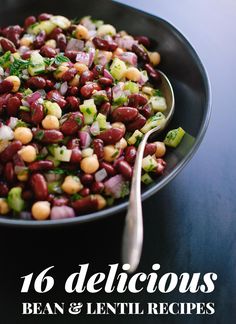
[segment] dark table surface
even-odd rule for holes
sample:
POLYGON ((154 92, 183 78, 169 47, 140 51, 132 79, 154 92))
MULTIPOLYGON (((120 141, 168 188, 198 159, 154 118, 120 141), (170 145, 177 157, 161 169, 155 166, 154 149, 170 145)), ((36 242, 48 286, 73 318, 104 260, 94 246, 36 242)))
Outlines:
POLYGON ((161 263, 161 273, 174 272, 178 274, 183 272, 198 273, 214 272, 218 274, 215 291, 207 296, 201 293, 180 295, 176 291, 165 296, 159 293, 153 295, 143 292, 137 295, 125 294, 121 295, 100 293, 95 295, 87 294, 67 296, 60 284, 69 274, 78 270, 78 264, 89 263, 94 272, 103 271, 108 265, 120 261, 120 248, 124 214, 120 214, 92 224, 46 230, 0 228, 0 253, 1 257, 0 276, 0 324, 31 323, 117 323, 199 323, 234 324, 236 319, 235 303, 236 297, 236 203, 235 195, 236 183, 235 107, 236 69, 235 59, 236 53, 235 31, 236 25, 236 4, 234 0, 167 1, 163 0, 158 1, 128 0, 123 2, 160 16, 172 23, 187 37, 198 53, 208 71, 212 86, 213 100, 213 110, 210 125, 204 140, 197 153, 185 169, 176 178, 157 194, 144 203, 144 218, 145 236, 143 254, 139 270, 149 273, 153 263, 161 263), (199 302, 209 301, 215 303, 216 314, 212 316, 169 317, 165 316, 116 316, 115 318, 90 316, 76 317, 21 317, 21 302, 26 301, 70 301, 87 301, 154 302, 171 301, 184 302, 188 301, 199 302), (38 273, 51 265, 55 265, 56 286, 52 293, 43 297, 36 294, 20 295, 21 282, 20 277, 34 271, 38 273))

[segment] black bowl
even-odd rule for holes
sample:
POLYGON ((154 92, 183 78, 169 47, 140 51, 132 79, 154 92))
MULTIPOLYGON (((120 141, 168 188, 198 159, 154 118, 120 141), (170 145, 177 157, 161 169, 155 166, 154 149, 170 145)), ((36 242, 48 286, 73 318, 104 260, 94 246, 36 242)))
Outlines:
MULTIPOLYGON (((68 1, 46 0, 37 1, 31 0, 17 0, 14 5, 12 0, 9 5, 1 6, 0 13, 1 26, 22 22, 26 16, 43 12, 48 12, 61 14, 73 18, 89 15, 115 25, 119 30, 125 30, 134 35, 145 35, 150 36, 153 40, 153 46, 161 53, 162 59, 160 68, 169 78, 173 86, 176 99, 176 110, 172 121, 168 128, 183 127, 187 132, 180 146, 176 149, 168 152, 166 159, 168 164, 165 174, 151 185, 145 188, 142 192, 142 200, 148 198, 159 190, 177 175, 191 158, 196 151, 203 138, 209 121, 211 106, 211 98, 209 81, 205 70, 198 56, 195 51, 183 35, 167 22, 160 18, 121 4, 112 1, 102 0, 97 1, 95 0, 66 0, 68 1)), ((4 218, 0 218, 0 224, 23 226, 50 226, 81 223, 99 219, 124 210, 127 206, 128 200, 126 199, 113 206, 100 211, 71 219, 67 219, 55 221, 28 221, 4 218)))

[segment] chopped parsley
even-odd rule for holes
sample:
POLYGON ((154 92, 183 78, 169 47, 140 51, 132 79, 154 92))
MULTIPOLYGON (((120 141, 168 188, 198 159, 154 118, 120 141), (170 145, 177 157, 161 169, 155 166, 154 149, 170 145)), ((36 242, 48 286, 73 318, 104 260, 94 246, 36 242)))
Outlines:
POLYGON ((129 182, 127 181, 128 182, 124 182, 121 189, 121 198, 123 198, 128 195, 129 195, 130 190, 129 187, 129 182))
POLYGON ((20 127, 26 127, 31 126, 25 122, 21 120, 18 120, 15 128, 20 127))
MULTIPOLYGON (((54 64, 59 66, 60 65, 65 62, 69 62, 70 61, 69 58, 68 58, 62 54, 58 54, 55 58, 44 58, 44 63, 48 66, 52 65, 54 64)), ((60 72, 55 72, 58 73, 60 72)))
POLYGON ((82 199, 82 196, 79 194, 77 193, 71 196, 71 201, 74 201, 82 199))
POLYGON ((155 91, 154 89, 153 95, 156 96, 163 97, 163 94, 161 90, 160 89, 156 89, 155 91))
POLYGON ((2 68, 7 68, 10 64, 11 53, 10 51, 6 51, 8 52, 4 53, 4 55, 0 57, 0 66, 4 67, 2 68))
POLYGON ((44 135, 44 131, 43 130, 39 130, 35 135, 35 139, 39 140, 39 141, 43 139, 44 135))
POLYGON ((137 137, 136 135, 136 141, 134 145, 136 146, 134 147, 138 147, 141 142, 143 137, 138 135, 137 137))
POLYGON ((13 63, 11 64, 10 69, 10 75, 14 75, 20 77, 22 76, 22 71, 28 68, 29 64, 30 64, 29 61, 21 59, 17 59, 15 58, 13 63))
POLYGON ((82 125, 82 121, 80 117, 76 117, 75 120, 78 124, 80 127, 82 125))

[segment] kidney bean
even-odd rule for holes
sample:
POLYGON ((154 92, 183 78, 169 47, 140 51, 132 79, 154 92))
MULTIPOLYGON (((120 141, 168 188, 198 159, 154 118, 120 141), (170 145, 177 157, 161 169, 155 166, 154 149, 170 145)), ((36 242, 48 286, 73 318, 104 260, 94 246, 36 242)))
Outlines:
POLYGON ((151 155, 155 154, 156 150, 156 144, 152 143, 147 143, 145 147, 144 154, 143 156, 146 157, 147 155, 151 155))
POLYGON ((31 200, 33 198, 33 194, 31 190, 24 190, 22 193, 22 199, 25 200, 31 200))
POLYGON ((55 83, 51 80, 50 79, 46 79, 46 83, 45 90, 48 91, 52 91, 50 90, 54 89, 54 87, 55 83))
POLYGON ((20 119, 25 122, 27 123, 31 123, 31 113, 29 112, 24 111, 20 111, 19 114, 20 119))
POLYGON ((2 197, 6 197, 8 195, 9 189, 7 184, 1 181, 0 182, 0 196, 2 197))
POLYGON ((12 42, 17 48, 19 45, 19 41, 21 33, 22 35, 23 29, 18 25, 13 25, 15 26, 10 26, 3 29, 2 32, 4 37, 5 37, 12 42))
POLYGON ((150 116, 151 118, 152 113, 152 109, 150 104, 146 104, 146 105, 139 109, 139 111, 147 120, 150 116))
POLYGON ((157 162, 158 164, 156 169, 155 172, 157 175, 161 175, 163 174, 167 164, 166 163, 163 159, 157 159, 157 162))
POLYGON ((140 114, 138 114, 138 115, 134 121, 129 123, 129 124, 126 125, 127 132, 128 131, 134 131, 138 129, 138 130, 140 129, 144 126, 146 122, 146 118, 140 114))
POLYGON ((63 196, 62 197, 56 198, 54 198, 52 202, 53 206, 65 206, 69 204, 69 199, 67 197, 63 196))
POLYGON ((8 183, 12 183, 14 181, 15 175, 14 170, 14 166, 12 162, 7 162, 4 169, 4 174, 6 179, 8 183))
POLYGON ((85 197, 90 195, 90 189, 88 188, 84 188, 78 193, 83 197, 85 197))
POLYGON ((103 140, 104 144, 107 145, 111 144, 115 144, 122 138, 124 134, 124 130, 119 128, 112 128, 107 130, 106 130, 100 133, 97 137, 98 138, 102 140, 103 140))
POLYGON ((25 163, 21 157, 17 152, 13 157, 12 161, 13 159, 13 164, 16 166, 25 166, 25 163))
POLYGON ((30 58, 33 51, 29 50, 25 52, 22 54, 22 59, 26 60, 30 58))
POLYGON ((19 141, 13 141, 0 153, 0 161, 3 163, 9 162, 13 157, 22 147, 22 143, 19 141))
POLYGON ((26 30, 29 26, 34 24, 35 22, 36 24, 36 17, 34 16, 30 16, 26 18, 24 22, 24 27, 26 30))
POLYGON ((84 119, 83 115, 79 112, 72 112, 74 113, 69 113, 68 116, 67 120, 62 124, 60 129, 63 134, 67 136, 70 136, 77 133, 80 130, 84 123, 84 119))
POLYGON ((46 81, 43 77, 37 76, 32 76, 34 77, 30 77, 27 82, 28 87, 35 89, 44 89, 46 86, 46 81))
POLYGON ((151 44, 150 39, 148 37, 144 36, 135 36, 134 39, 138 41, 138 43, 146 47, 147 48, 149 48, 151 44))
POLYGON ((108 102, 106 102, 102 104, 99 110, 99 112, 106 116, 107 118, 110 114, 111 110, 111 104, 108 102))
POLYGON ((145 68, 151 78, 158 83, 160 83, 161 82, 161 78, 160 73, 156 70, 154 68, 151 64, 145 64, 145 68))
POLYGON ((93 175, 89 174, 83 174, 80 179, 82 184, 85 186, 89 186, 93 183, 94 179, 93 175))
POLYGON ((84 71, 81 75, 80 80, 80 85, 82 86, 86 84, 88 82, 92 82, 94 79, 94 73, 92 71, 88 70, 84 71))
POLYGON ((51 90, 51 91, 47 93, 47 98, 48 100, 56 102, 61 108, 64 108, 66 104, 66 100, 64 98, 59 92, 60 91, 55 90, 51 90))
POLYGON ((52 144, 61 142, 63 139, 64 138, 63 133, 57 130, 43 130, 39 129, 34 132, 34 137, 43 143, 48 144, 52 144))
POLYGON ((130 180, 132 177, 132 172, 133 174, 132 168, 129 164, 128 162, 123 160, 124 161, 120 161, 117 165, 117 167, 119 171, 124 177, 125 179, 130 180))
POLYGON ((72 96, 68 96, 66 99, 67 103, 67 107, 72 110, 79 110, 80 103, 80 99, 78 97, 72 96))
POLYGON ((126 123, 131 121, 135 119, 138 115, 138 111, 136 108, 128 107, 119 107, 115 109, 114 109, 112 113, 112 119, 117 122, 121 122, 126 123))
POLYGON ((58 27, 55 27, 52 31, 48 36, 48 39, 55 39, 56 40, 57 35, 58 35, 62 33, 62 29, 58 27))
POLYGON ((101 182, 94 182, 91 187, 91 189, 92 193, 97 194, 99 194, 103 192, 104 188, 104 184, 101 182))
POLYGON ((48 58, 54 58, 57 54, 56 50, 46 45, 45 45, 41 47, 40 52, 41 55, 48 58))
POLYGON ((109 177, 110 175, 110 177, 115 175, 116 174, 116 170, 114 168, 110 163, 106 162, 101 162, 100 165, 100 169, 104 168, 106 171, 108 175, 109 177))
POLYGON ((36 37, 33 43, 34 47, 34 48, 39 49, 45 44, 46 36, 46 32, 42 30, 36 37))
POLYGON ((94 91, 100 91, 101 89, 101 87, 96 83, 87 83, 89 84, 85 84, 80 90, 81 95, 85 98, 87 99, 91 97, 94 91))
POLYGON ((137 150, 135 146, 131 145, 132 146, 128 146, 125 150, 125 159, 128 163, 133 164, 134 164, 136 158, 137 150))
POLYGON ((53 16, 50 14, 46 13, 42 13, 38 16, 38 20, 41 21, 48 20, 53 16))
POLYGON ((131 94, 129 97, 129 106, 132 107, 139 108, 137 107, 142 106, 146 104, 147 104, 148 101, 146 97, 141 94, 131 94))
POLYGON ((29 170, 34 172, 39 171, 49 170, 53 168, 54 167, 54 163, 52 161, 46 160, 39 160, 41 161, 36 161, 29 164, 29 170))
POLYGON ((99 81, 99 84, 103 85, 101 86, 107 87, 111 86, 113 83, 114 82, 110 79, 105 77, 100 77, 102 78, 99 78, 98 83, 99 81))
POLYGON ((68 82, 72 80, 77 73, 77 70, 74 68, 70 68, 63 74, 62 79, 63 81, 67 81, 68 82))
POLYGON ((110 51, 115 51, 118 47, 117 43, 116 43, 113 41, 109 41, 98 37, 94 37, 93 39, 93 43, 95 46, 97 48, 101 50, 110 51))
POLYGON ((14 83, 8 80, 3 80, 0 84, 0 94, 7 93, 12 91, 14 85, 12 84, 14 83))
MULTIPOLYGON (((120 153, 119 155, 113 163, 114 168, 117 170, 118 170, 118 167, 117 167, 120 162, 120 161, 124 161, 124 156, 120 156, 122 155, 120 153)), ((121 152, 123 151, 121 150, 120 150, 121 152)))
POLYGON ((82 159, 82 154, 80 149, 78 148, 73 148, 72 150, 71 159, 70 157, 70 162, 75 164, 80 162, 82 159))
POLYGON ((79 148, 80 146, 80 142, 78 138, 74 138, 70 140, 69 141, 67 144, 67 148, 70 149, 79 148))
POLYGON ((76 50, 66 50, 64 55, 69 58, 72 62, 75 62, 76 60, 77 54, 80 52, 76 50))
POLYGON ((83 213, 95 211, 98 209, 98 202, 97 198, 92 195, 90 195, 85 197, 84 197, 78 200, 72 202, 71 205, 75 210, 78 213, 83 213))
POLYGON ((13 42, 8 39, 4 38, 2 38, 0 42, 1 45, 4 53, 8 51, 12 52, 10 53, 14 53, 16 52, 16 48, 13 42))
POLYGON ((57 45, 57 46, 60 50, 61 51, 65 51, 67 45, 67 41, 66 36, 62 33, 58 33, 60 34, 57 34, 55 38, 57 45))
POLYGON ((43 120, 44 116, 44 108, 42 104, 41 104, 36 101, 31 104, 31 122, 35 124, 38 124, 43 120))
POLYGON ((103 76, 104 72, 104 66, 102 65, 95 65, 93 69, 92 70, 92 71, 94 75, 94 79, 98 79, 99 77, 103 76))
POLYGON ((41 200, 42 201, 47 200, 48 196, 48 190, 46 181, 43 175, 39 174, 40 173, 36 173, 32 175, 30 180, 33 191, 35 196, 37 200, 41 200))
POLYGON ((143 61, 147 63, 151 62, 150 61, 148 54, 140 45, 134 44, 133 43, 132 50, 142 61, 143 61))
POLYGON ((9 116, 17 116, 17 113, 19 108, 21 104, 21 100, 16 96, 13 96, 9 98, 7 102, 7 112, 9 116))
POLYGON ((98 160, 102 160, 104 156, 104 145, 102 140, 100 139, 94 139, 93 144, 94 152, 97 156, 98 160))
MULTIPOLYGON (((67 91, 67 95, 70 96, 74 96, 78 95, 78 93, 79 91, 77 86, 69 86, 67 91)), ((78 98, 77 98, 78 100, 80 99, 78 98)))

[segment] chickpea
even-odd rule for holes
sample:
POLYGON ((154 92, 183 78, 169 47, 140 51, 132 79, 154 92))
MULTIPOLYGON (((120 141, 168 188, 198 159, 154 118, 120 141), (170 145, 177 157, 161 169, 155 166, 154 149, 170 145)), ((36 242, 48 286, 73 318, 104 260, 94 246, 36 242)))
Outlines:
POLYGON ((47 46, 51 48, 56 49, 57 45, 55 40, 53 39, 48 40, 45 44, 47 46))
POLYGON ((83 189, 83 185, 81 183, 80 179, 78 177, 74 176, 67 176, 64 180, 64 181, 61 187, 63 191, 64 191, 68 194, 72 195, 78 192, 82 189, 83 189))
POLYGON ((139 81, 141 77, 141 73, 138 69, 134 67, 130 67, 130 69, 129 67, 125 73, 125 77, 130 80, 135 82, 139 81))
POLYGON ((102 196, 98 194, 94 195, 95 198, 96 196, 96 198, 98 202, 98 210, 102 209, 106 207, 106 201, 103 196, 102 196))
POLYGON ((9 206, 6 199, 2 198, 0 198, 0 215, 4 215, 8 213, 10 210, 9 206))
POLYGON ((146 86, 145 85, 142 89, 142 92, 148 95, 152 95, 153 93, 153 88, 146 86))
POLYGON ((61 64, 54 73, 54 77, 57 79, 61 79, 65 73, 69 70, 69 67, 65 65, 61 64))
POLYGON ((156 66, 160 63, 161 59, 161 57, 159 53, 157 52, 149 52, 149 56, 151 63, 155 66, 156 66))
POLYGON ((108 64, 111 60, 113 56, 113 53, 109 51, 101 51, 101 53, 106 59, 106 60, 108 64))
POLYGON ((50 215, 51 208, 50 207, 50 203, 47 201, 39 201, 35 203, 34 203, 31 210, 33 217, 37 220, 46 220, 50 215))
POLYGON ((23 46, 30 47, 30 46, 33 42, 33 38, 32 38, 30 34, 30 36, 24 35, 25 36, 21 38, 20 41, 20 45, 23 46))
POLYGON ((44 129, 59 129, 60 127, 59 121, 57 117, 52 115, 47 115, 42 121, 42 125, 44 129))
POLYGON ((121 122, 115 122, 111 124, 112 128, 118 128, 122 130, 123 130, 124 134, 126 131, 126 126, 121 122))
POLYGON ((80 79, 80 75, 78 74, 77 73, 71 81, 70 80, 70 85, 73 86, 79 86, 80 79))
POLYGON ((21 173, 17 175, 17 179, 20 181, 24 182, 28 181, 29 177, 29 175, 27 171, 23 172, 21 172, 21 173))
POLYGON ((106 35, 114 36, 116 35, 116 31, 115 27, 109 24, 105 24, 101 26, 100 26, 97 31, 98 36, 102 37, 106 35))
POLYGON ((107 162, 112 162, 116 159, 119 154, 119 149, 117 148, 113 145, 108 145, 104 147, 104 160, 107 162))
POLYGON ((96 154, 94 154, 91 156, 83 158, 80 164, 81 170, 88 174, 92 174, 96 172, 99 168, 99 164, 98 159, 96 154))
POLYGON ((83 158, 88 157, 93 155, 94 151, 92 148, 86 148, 88 149, 83 149, 82 152, 82 156, 83 158))
POLYGON ((124 53, 124 50, 118 47, 113 53, 113 57, 118 57, 124 53))
POLYGON ((30 128, 24 127, 17 127, 14 132, 14 137, 15 139, 20 141, 23 144, 27 144, 32 141, 33 136, 32 131, 31 132, 30 128))
POLYGON ((13 76, 8 76, 5 80, 9 81, 13 83, 13 87, 12 92, 17 92, 19 90, 21 83, 20 79, 19 78, 19 77, 12 75, 13 76))
POLYGON ((78 62, 74 64, 74 67, 80 75, 85 71, 88 70, 88 66, 82 63, 78 63, 78 62))
POLYGON ((166 152, 166 148, 164 143, 162 142, 157 142, 159 141, 155 142, 156 146, 156 150, 155 155, 157 158, 160 158, 164 156, 166 152))
POLYGON ((115 147, 118 149, 125 149, 127 146, 127 142, 125 138, 121 138, 119 142, 117 143, 116 143, 115 147))
POLYGON ((88 29, 84 26, 82 25, 78 25, 76 28, 75 32, 74 33, 75 37, 78 39, 83 39, 88 40, 90 37, 88 29))
POLYGON ((22 149, 18 151, 18 153, 21 157, 23 160, 24 161, 30 163, 34 161, 35 161, 37 154, 36 150, 32 145, 28 145, 22 148, 22 149))

